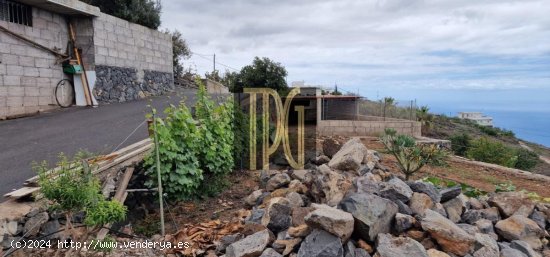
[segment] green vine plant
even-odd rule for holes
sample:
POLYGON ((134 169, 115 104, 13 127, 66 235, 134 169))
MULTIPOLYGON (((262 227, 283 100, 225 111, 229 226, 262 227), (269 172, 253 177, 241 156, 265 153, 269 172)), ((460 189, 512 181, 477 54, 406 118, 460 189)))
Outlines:
MULTIPOLYGON (((156 131, 158 142, 162 186, 169 199, 182 200, 200 196, 204 192, 211 194, 218 192, 227 183, 224 183, 225 177, 234 168, 234 157, 233 153, 234 147, 234 104, 232 98, 224 99, 219 105, 209 96, 204 85, 201 80, 197 78, 196 82, 199 86, 194 116, 182 100, 178 106, 170 106, 164 111, 166 118, 156 118, 156 131)), ((144 167, 149 178, 145 186, 152 187, 157 187, 156 159, 154 153, 145 158, 144 167)))
POLYGON ((435 145, 431 145, 417 144, 415 139, 406 135, 397 135, 397 132, 393 129, 386 129, 384 134, 381 138, 381 141, 387 152, 391 154, 396 158, 398 166, 403 173, 405 174, 406 180, 409 180, 410 176, 422 169, 426 164, 439 164, 443 162, 446 156, 446 154, 440 148, 435 145))
MULTIPOLYGON (((125 219, 127 209, 122 203, 112 200, 106 200, 101 193, 101 188, 99 180, 93 175, 91 171, 93 167, 88 166, 88 162, 86 160, 91 154, 79 151, 71 161, 65 154, 60 153, 56 169, 50 170, 48 163, 44 161, 40 164, 34 163, 33 168, 38 174, 38 182, 41 189, 41 194, 47 201, 48 206, 50 210, 58 211, 64 214, 67 222, 65 228, 65 236, 71 236, 72 240, 86 241, 90 235, 98 231, 106 224, 114 222, 121 221, 125 219), (84 221, 86 228, 86 232, 82 237, 78 237, 74 231, 74 227, 72 222, 73 214, 84 212, 86 215, 84 221)), ((70 249, 66 255, 71 256, 73 249, 70 249)), ((58 256, 61 249, 57 249, 56 256, 58 256)))

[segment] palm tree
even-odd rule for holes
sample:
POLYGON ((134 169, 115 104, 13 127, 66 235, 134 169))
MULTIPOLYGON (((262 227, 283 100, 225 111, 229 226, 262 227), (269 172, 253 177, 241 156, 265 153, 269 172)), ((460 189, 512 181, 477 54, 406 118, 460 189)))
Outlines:
POLYGON ((421 131, 422 129, 422 134, 424 134, 431 129, 433 125, 434 117, 433 115, 429 113, 429 107, 427 106, 422 106, 421 108, 416 111, 417 120, 421 122, 422 126, 421 131))
POLYGON ((386 115, 386 111, 387 107, 390 107, 394 105, 395 101, 395 99, 391 97, 385 97, 384 100, 384 105, 383 114, 384 120, 385 122, 386 115))

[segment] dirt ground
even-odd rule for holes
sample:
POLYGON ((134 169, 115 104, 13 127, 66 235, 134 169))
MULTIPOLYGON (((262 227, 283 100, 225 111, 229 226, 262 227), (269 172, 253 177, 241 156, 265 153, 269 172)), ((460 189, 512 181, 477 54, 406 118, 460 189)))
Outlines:
MULTIPOLYGON (((413 176, 413 179, 419 179, 427 176, 431 176, 453 181, 463 183, 487 192, 494 192, 496 185, 504 183, 512 183, 516 188, 516 190, 525 190, 528 192, 533 192, 543 197, 550 197, 550 193, 548 190, 548 183, 544 181, 516 176, 508 172, 497 169, 489 168, 462 162, 450 158, 447 162, 449 167, 439 167, 427 166, 413 176)), ((377 138, 363 138, 362 141, 368 148, 379 151, 383 155, 382 162, 385 166, 390 167, 392 171, 398 171, 395 158, 392 156, 384 153, 383 145, 379 142, 377 138)))

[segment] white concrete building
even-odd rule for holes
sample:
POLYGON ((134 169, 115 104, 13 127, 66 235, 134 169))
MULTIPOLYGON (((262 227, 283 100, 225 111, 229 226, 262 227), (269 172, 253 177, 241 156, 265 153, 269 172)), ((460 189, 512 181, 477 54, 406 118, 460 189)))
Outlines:
POLYGON ((493 118, 485 115, 483 113, 479 112, 459 112, 458 117, 461 119, 466 119, 474 121, 479 125, 484 126, 493 126, 493 118))

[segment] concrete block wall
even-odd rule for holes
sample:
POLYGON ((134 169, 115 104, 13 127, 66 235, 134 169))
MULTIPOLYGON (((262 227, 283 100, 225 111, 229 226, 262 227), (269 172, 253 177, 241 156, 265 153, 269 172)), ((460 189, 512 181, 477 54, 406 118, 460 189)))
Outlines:
MULTIPOLYGON (((37 48, 6 33, 0 32, 0 119, 56 108, 54 93, 57 82, 64 77, 61 64, 56 64, 56 57, 48 52, 37 48)), ((66 51, 68 36, 68 28, 64 17, 54 13, 33 7, 33 27, 2 21, 0 21, 0 25, 41 44, 53 48, 57 48, 62 54, 66 51)))
POLYGON ((317 129, 319 136, 331 136, 335 135, 348 136, 378 136, 382 134, 386 128, 392 128, 396 130, 398 134, 403 134, 412 136, 417 138, 421 137, 421 123, 416 121, 400 120, 402 121, 361 121, 339 120, 323 120, 318 122, 317 129))
POLYGON ((172 45, 171 36, 156 30, 150 29, 143 26, 127 22, 127 21, 103 13, 93 21, 93 39, 95 47, 95 65, 100 65, 135 68, 139 71, 147 70, 171 73, 173 72, 172 59, 172 45))

